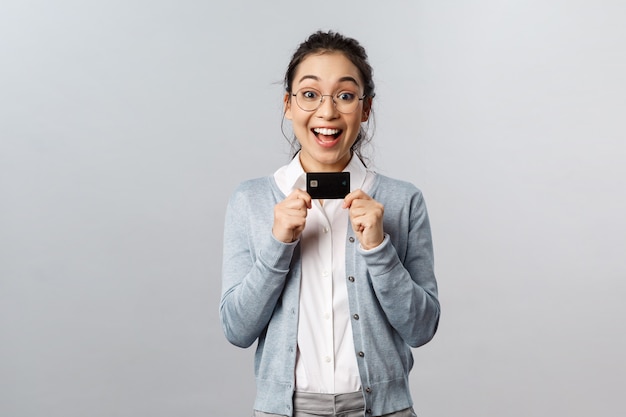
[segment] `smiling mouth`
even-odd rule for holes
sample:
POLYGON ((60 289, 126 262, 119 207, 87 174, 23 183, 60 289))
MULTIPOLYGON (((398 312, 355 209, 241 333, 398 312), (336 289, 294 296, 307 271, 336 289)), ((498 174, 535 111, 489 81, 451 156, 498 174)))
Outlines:
POLYGON ((312 130, 318 139, 325 139, 322 137, 333 137, 331 138, 336 139, 341 135, 342 131, 342 130, 338 129, 322 128, 313 128, 312 130))

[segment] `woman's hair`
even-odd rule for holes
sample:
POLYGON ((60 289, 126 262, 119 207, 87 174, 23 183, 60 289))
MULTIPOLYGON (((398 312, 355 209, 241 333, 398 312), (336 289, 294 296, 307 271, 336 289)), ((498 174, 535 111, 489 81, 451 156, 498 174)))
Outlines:
MULTIPOLYGON (((293 82, 298 65, 309 56, 314 54, 331 53, 341 53, 352 62, 358 70, 364 83, 364 95, 372 99, 375 95, 375 87, 373 79, 373 70, 368 61, 367 53, 357 40, 342 35, 332 31, 325 32, 321 31, 317 31, 311 35, 303 42, 299 46, 293 55, 286 72, 284 80, 284 86, 287 92, 291 95, 293 82)), ((367 135, 367 129, 361 127, 356 140, 352 147, 352 151, 362 160, 364 159, 361 150, 363 144, 370 141, 371 137, 367 135)), ((291 142, 294 155, 299 149, 299 145, 295 137, 291 142)))

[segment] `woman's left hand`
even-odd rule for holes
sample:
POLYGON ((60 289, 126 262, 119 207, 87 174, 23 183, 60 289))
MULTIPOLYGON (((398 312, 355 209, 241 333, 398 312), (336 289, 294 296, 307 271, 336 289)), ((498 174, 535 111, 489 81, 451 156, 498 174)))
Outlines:
POLYGON ((352 192, 347 195, 344 200, 343 207, 349 209, 349 214, 353 229, 363 249, 369 250, 374 248, 381 244, 384 240, 383 223, 384 206, 359 189, 352 192))

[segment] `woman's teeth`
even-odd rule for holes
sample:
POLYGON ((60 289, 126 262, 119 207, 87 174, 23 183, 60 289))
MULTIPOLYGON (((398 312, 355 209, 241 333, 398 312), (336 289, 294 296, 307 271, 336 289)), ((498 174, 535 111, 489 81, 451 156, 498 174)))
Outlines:
POLYGON ((339 129, 319 128, 314 128, 313 130, 316 134, 320 134, 326 136, 330 136, 338 134, 340 131, 339 129))

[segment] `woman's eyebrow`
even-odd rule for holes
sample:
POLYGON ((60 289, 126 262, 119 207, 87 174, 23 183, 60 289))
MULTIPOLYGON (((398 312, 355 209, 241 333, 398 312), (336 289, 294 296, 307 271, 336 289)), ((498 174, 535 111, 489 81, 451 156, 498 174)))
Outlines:
POLYGON ((360 86, 357 80, 354 78, 350 76, 344 76, 339 79, 338 82, 346 82, 346 81, 354 83, 356 86, 360 86))
MULTIPOLYGON (((351 82, 355 84, 356 86, 360 86, 358 82, 354 77, 350 76, 345 76, 338 79, 338 83, 345 82, 351 82)), ((313 75, 304 75, 299 79, 298 84, 307 79, 309 79, 320 82, 320 77, 313 75)))
POLYGON ((311 79, 315 81, 320 81, 319 77, 312 75, 305 75, 299 79, 298 83, 300 83, 305 80, 307 79, 311 79))

